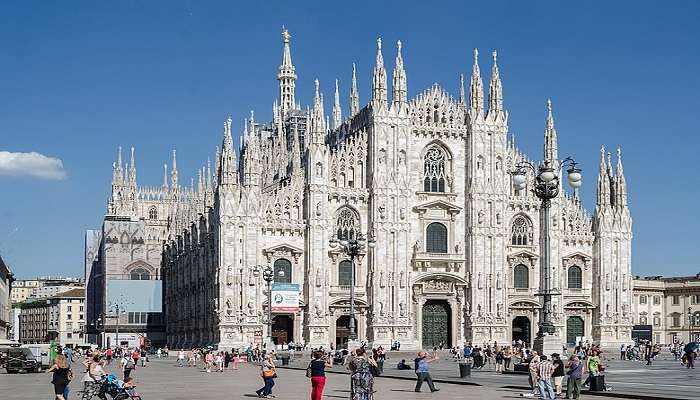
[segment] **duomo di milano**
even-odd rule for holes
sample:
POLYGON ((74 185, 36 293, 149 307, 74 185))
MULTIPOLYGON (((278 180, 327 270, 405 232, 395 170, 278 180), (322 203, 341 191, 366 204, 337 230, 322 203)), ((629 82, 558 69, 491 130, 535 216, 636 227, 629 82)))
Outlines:
MULTIPOLYGON (((495 51, 487 89, 483 83, 476 49, 467 92, 463 78, 457 99, 436 84, 409 100, 400 41, 397 46, 392 76, 388 76, 379 39, 370 102, 361 107, 354 67, 347 115, 342 109, 337 84, 332 111, 327 116, 317 80, 313 105, 304 109, 295 99, 297 73, 292 62, 289 33, 283 32, 283 59, 278 71, 279 95, 273 106, 273 121, 263 124, 252 117, 242 126, 240 149, 234 148, 232 120, 224 121, 222 145, 212 166, 203 167, 195 184, 180 185, 175 157, 161 187, 138 187, 133 152, 130 165, 122 167, 121 157, 115 165, 107 218, 121 216, 142 221, 146 257, 139 262, 124 262, 124 273, 135 266, 163 279, 166 340, 171 348, 216 344, 225 349, 254 343, 257 330, 267 336, 265 283, 253 266, 274 266, 276 282, 300 283, 300 311, 274 315, 272 335, 277 343, 293 341, 325 346, 342 344, 348 339, 350 267, 347 255, 328 244, 332 236, 353 237, 361 233, 376 238, 376 246, 356 258, 355 300, 359 340, 386 346, 398 339, 404 349, 487 341, 534 340, 541 307, 539 200, 530 189, 513 190, 510 173, 518 161, 527 159, 508 138, 508 119, 495 51)), ((552 201, 550 265, 554 286, 553 321, 563 342, 586 337, 607 347, 630 341, 632 325, 631 220, 621 159, 613 169, 610 155, 601 150, 596 207, 592 216, 583 209, 577 193, 563 193, 552 201)), ((534 159, 557 160, 558 150, 552 108, 548 102, 544 133, 544 154, 534 159)))

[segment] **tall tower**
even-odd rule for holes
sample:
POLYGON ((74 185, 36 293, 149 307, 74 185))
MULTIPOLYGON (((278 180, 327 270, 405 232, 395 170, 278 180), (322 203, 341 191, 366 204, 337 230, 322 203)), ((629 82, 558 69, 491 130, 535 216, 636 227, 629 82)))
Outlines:
POLYGON ((475 49, 470 87, 469 126, 466 158, 465 163, 467 167, 467 182, 465 207, 467 211, 467 230, 466 235, 468 267, 470 272, 471 286, 468 328, 466 336, 476 343, 495 340, 501 342, 508 341, 506 289, 506 242, 508 225, 504 219, 508 200, 509 182, 504 162, 506 158, 507 138, 507 113, 502 106, 501 85, 499 72, 495 62, 495 52, 489 95, 489 109, 487 114, 484 108, 483 85, 478 62, 478 50, 475 49))
POLYGON ((627 202, 627 187, 621 159, 621 150, 618 148, 617 172, 613 170, 609 152, 607 164, 605 158, 605 150, 602 146, 597 188, 596 210, 593 219, 595 238, 593 246, 593 297, 597 304, 593 322, 593 332, 594 340, 604 347, 615 348, 622 344, 629 344, 633 322, 632 309, 631 245, 632 235, 632 220, 627 202))
POLYGON ((284 47, 283 50, 283 59, 278 72, 277 78, 279 82, 279 108, 282 119, 289 110, 295 109, 295 84, 297 77, 294 66, 292 63, 290 47, 290 40, 291 36, 287 30, 283 28, 282 34, 284 47))

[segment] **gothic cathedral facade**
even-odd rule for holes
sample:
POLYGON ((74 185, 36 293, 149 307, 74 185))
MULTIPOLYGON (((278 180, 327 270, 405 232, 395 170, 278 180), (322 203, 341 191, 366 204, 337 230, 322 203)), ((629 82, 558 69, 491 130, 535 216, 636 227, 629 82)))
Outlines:
MULTIPOLYGON (((296 71, 291 59, 290 35, 283 33, 283 60, 278 72, 279 91, 271 123, 258 123, 253 115, 243 124, 240 147, 234 146, 231 119, 224 122, 222 146, 213 163, 201 169, 196 184, 180 186, 174 153, 170 175, 166 169, 162 188, 140 188, 122 172, 121 160, 116 164, 108 213, 140 218, 163 247, 159 268, 162 275, 167 343, 173 348, 208 345, 226 348, 248 346, 267 333, 265 283, 255 267, 273 266, 276 281, 300 284, 300 311, 274 315, 271 334, 276 343, 301 342, 314 346, 342 345, 348 338, 350 287, 354 286, 358 339, 386 347, 398 339, 404 349, 471 343, 523 341, 533 342, 540 313, 540 202, 529 188, 514 191, 509 175, 519 161, 527 159, 508 138, 508 114, 503 104, 502 85, 494 50, 489 87, 484 89, 476 49, 467 93, 463 79, 456 99, 436 84, 410 99, 399 41, 390 86, 379 39, 370 102, 361 108, 353 65, 348 117, 343 116, 337 82, 332 110, 327 118, 318 80, 312 107, 304 109, 295 99, 296 71), (351 238, 361 234, 375 238, 377 245, 355 258, 353 283, 348 256, 329 245, 330 238, 351 238)), ((619 153, 615 170, 609 155, 602 149, 595 213, 584 211, 577 192, 563 192, 552 202, 550 269, 554 278, 553 319, 562 341, 592 340, 607 347, 629 342, 632 328, 631 218, 627 203, 627 189, 619 153)), ((551 105, 548 101, 544 137, 544 159, 558 160, 557 136, 551 105)))

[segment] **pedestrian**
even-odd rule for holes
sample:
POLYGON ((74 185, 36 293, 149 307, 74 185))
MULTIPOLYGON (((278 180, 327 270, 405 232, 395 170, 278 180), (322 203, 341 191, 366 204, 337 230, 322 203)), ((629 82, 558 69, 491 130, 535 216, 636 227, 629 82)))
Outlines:
POLYGON ((53 366, 46 371, 46 373, 53 372, 52 383, 54 386, 55 399, 59 400, 66 400, 65 394, 69 383, 73 377, 67 357, 63 355, 58 355, 55 360, 53 366))
POLYGON ((511 347, 507 346, 504 352, 504 371, 509 371, 511 365, 511 361, 513 356, 513 351, 511 347))
POLYGON ((101 389, 101 385, 103 378, 107 375, 102 366, 99 354, 95 354, 91 360, 86 360, 84 364, 87 368, 87 372, 83 379, 84 387, 82 394, 82 400, 90 400, 95 396, 96 396, 103 400, 107 400, 104 393, 101 389))
POLYGON ((135 368, 135 363, 130 353, 129 352, 125 352, 122 358, 121 363, 123 374, 123 378, 125 379, 129 377, 131 373, 135 368))
POLYGON ((563 362, 560 357, 559 353, 554 353, 550 356, 552 356, 552 363, 555 367, 555 368, 552 374, 554 385, 555 393, 557 397, 561 397, 562 393, 562 385, 563 379, 565 375, 563 362))
POLYGON ((317 351, 313 353, 313 359, 309 364, 306 375, 310 378, 312 387, 311 394, 311 400, 321 400, 323 395, 323 391, 326 383, 325 368, 332 368, 333 364, 330 354, 325 354, 321 351, 317 351))
MULTIPOLYGON (((137 365, 141 355, 141 352, 137 349, 135 348, 131 354, 131 356, 134 362, 134 369, 135 369, 137 365)), ((128 351, 127 352, 128 354, 128 351)))
POLYGON ((261 366, 261 376, 265 385, 260 389, 256 391, 257 397, 268 398, 273 398, 272 393, 272 388, 274 385, 274 379, 276 376, 276 370, 272 355, 268 353, 265 358, 261 366))
POLYGON ((555 366, 548 360, 546 355, 542 355, 540 358, 540 362, 536 364, 537 378, 537 383, 540 399, 550 400, 554 400, 555 396, 552 385, 551 379, 555 366))
POLYGON ((205 364, 206 372, 209 373, 211 372, 211 368, 214 361, 214 356, 211 351, 208 351, 205 356, 205 360, 204 358, 205 364))
POLYGON ((591 354, 587 358, 587 364, 586 364, 589 374, 586 380, 583 385, 584 387, 593 383, 591 383, 599 374, 600 359, 596 351, 591 351, 591 354))
POLYGON ((537 365, 540 361, 540 357, 536 351, 531 351, 531 356, 528 367, 529 377, 529 383, 531 388, 531 392, 529 393, 527 397, 533 397, 539 393, 538 384, 538 380, 537 365))
POLYGON ((217 371, 220 372, 224 372, 224 353, 222 352, 218 352, 215 358, 215 362, 217 367, 217 371))
POLYGON ((495 351, 495 372, 498 372, 503 373, 504 354, 502 350, 500 348, 496 348, 495 351))
POLYGON ((620 347, 620 360, 625 360, 626 353, 625 348, 626 350, 626 346, 625 344, 621 344, 620 347))
POLYGON ((428 358, 428 353, 424 351, 420 351, 417 356, 414 360, 415 372, 417 377, 417 381, 414 390, 416 392, 420 392, 423 382, 426 381, 431 392, 440 391, 434 385, 429 370, 430 368, 429 363, 440 359, 436 356, 432 358, 428 358))
POLYGON ((583 371, 583 362, 580 361, 578 357, 575 354, 570 357, 568 362, 566 366, 568 369, 567 373, 568 377, 567 382, 566 399, 580 399, 581 387, 582 387, 581 382, 583 371))
POLYGON ((144 367, 147 365, 145 364, 148 360, 146 351, 145 349, 141 349, 140 354, 141 366, 144 367))
POLYGON ((348 367, 351 372, 351 400, 373 400, 373 376, 370 369, 373 364, 376 368, 376 364, 372 358, 368 358, 364 347, 360 347, 353 352, 349 361, 348 367))
POLYGON ((233 369, 237 371, 240 360, 240 355, 238 351, 239 350, 236 350, 233 355, 233 369))
POLYGON ((696 356, 695 348, 693 344, 692 343, 694 342, 690 342, 685 346, 684 350, 686 358, 686 368, 689 369, 694 369, 694 363, 696 356))
POLYGON ((104 354, 106 359, 107 365, 110 365, 113 357, 113 351, 111 348, 107 348, 104 354))
POLYGON ((183 367, 185 364, 185 353, 182 349, 178 351, 177 361, 179 367, 183 367))

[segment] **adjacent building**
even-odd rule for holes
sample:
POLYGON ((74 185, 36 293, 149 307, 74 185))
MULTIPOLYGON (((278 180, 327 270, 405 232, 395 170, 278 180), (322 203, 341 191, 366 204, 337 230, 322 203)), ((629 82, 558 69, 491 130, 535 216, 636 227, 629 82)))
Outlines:
POLYGON ((669 344, 677 342, 700 341, 700 273, 694 276, 678 277, 664 277, 660 276, 646 277, 634 277, 634 292, 633 304, 635 328, 641 331, 649 332, 653 341, 657 343, 669 344))
POLYGON ((82 288, 84 284, 83 280, 78 278, 54 277, 41 277, 34 279, 19 279, 14 282, 11 298, 12 303, 19 303, 29 299, 50 297, 63 292, 76 288, 82 288))
POLYGON ((8 266, 0 256, 0 340, 5 339, 11 339, 12 335, 12 327, 13 323, 12 316, 11 295, 14 281, 14 277, 8 266))
POLYGON ((22 311, 19 316, 20 324, 19 342, 27 344, 46 343, 52 340, 65 347, 77 347, 86 345, 85 324, 85 292, 83 288, 69 290, 51 297, 26 301, 20 305, 22 311))
MULTIPOLYGON (((462 78, 456 97, 436 83, 409 99, 407 76, 399 41, 390 84, 379 39, 369 101, 361 106, 355 67, 349 80, 349 108, 342 109, 338 81, 328 116, 319 81, 315 82, 311 107, 302 107, 295 97, 297 73, 291 57, 290 35, 284 31, 282 58, 276 77, 280 87, 269 122, 260 122, 252 112, 241 128, 240 146, 235 146, 233 120, 224 121, 222 144, 216 155, 199 170, 189 186, 181 184, 174 152, 171 167, 165 166, 162 186, 152 187, 137 186, 134 148, 128 165, 122 162, 121 149, 113 166, 111 193, 102 230, 86 246, 91 272, 85 278, 102 290, 109 287, 110 274, 132 280, 163 280, 166 343, 172 347, 215 345, 225 348, 245 346, 270 333, 275 342, 305 342, 315 346, 343 345, 348 339, 350 288, 354 287, 359 339, 387 347, 394 340, 400 340, 404 349, 415 349, 440 343, 532 341, 540 314, 541 258, 540 202, 529 187, 518 191, 511 186, 510 173, 518 162, 531 160, 511 141, 496 51, 492 55, 490 82, 485 86, 476 49, 467 88, 462 78), (276 313, 269 333, 264 318, 268 304, 260 267, 273 266, 275 282, 299 284, 299 311, 276 313), (376 238, 376 245, 351 262, 348 256, 330 246, 329 239, 356 239, 360 234, 376 238)), ((610 153, 601 148, 595 212, 584 210, 577 191, 564 191, 552 203, 551 257, 546 267, 554 272, 553 320, 562 343, 588 338, 608 347, 630 342, 633 322, 631 260, 632 223, 620 150, 614 167, 610 153)), ((543 153, 533 157, 561 167, 553 107, 549 101, 544 112, 543 153)), ((96 295, 95 313, 101 313, 110 295, 96 295)), ((159 313, 145 314, 159 328, 159 313)), ((149 323, 138 326, 151 335, 149 323)))

